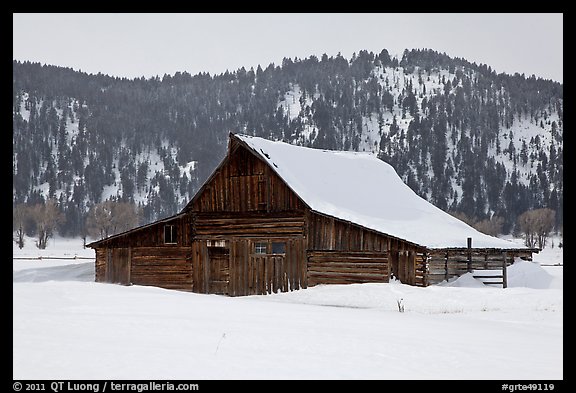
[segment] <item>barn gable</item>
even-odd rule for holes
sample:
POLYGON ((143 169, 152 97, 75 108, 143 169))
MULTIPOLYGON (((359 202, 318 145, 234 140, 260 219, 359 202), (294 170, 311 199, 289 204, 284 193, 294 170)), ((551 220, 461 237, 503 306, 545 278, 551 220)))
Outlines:
POLYGON ((183 210, 183 212, 193 211, 206 213, 215 212, 266 212, 303 211, 305 207, 301 200, 269 166, 266 162, 256 155, 240 140, 231 136, 227 155, 221 163, 183 210))

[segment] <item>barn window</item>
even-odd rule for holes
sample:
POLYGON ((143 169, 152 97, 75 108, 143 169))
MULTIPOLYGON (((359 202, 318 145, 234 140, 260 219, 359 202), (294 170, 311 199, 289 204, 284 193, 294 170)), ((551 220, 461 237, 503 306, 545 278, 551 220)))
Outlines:
POLYGON ((285 243, 283 242, 272 242, 272 254, 285 254, 285 243))
POLYGON ((164 230, 164 243, 167 244, 176 244, 177 242, 177 227, 174 225, 165 225, 164 230))
POLYGON ((266 254, 267 252, 267 243, 263 242, 256 242, 258 243, 254 243, 255 247, 255 251, 253 252, 256 254, 266 254))

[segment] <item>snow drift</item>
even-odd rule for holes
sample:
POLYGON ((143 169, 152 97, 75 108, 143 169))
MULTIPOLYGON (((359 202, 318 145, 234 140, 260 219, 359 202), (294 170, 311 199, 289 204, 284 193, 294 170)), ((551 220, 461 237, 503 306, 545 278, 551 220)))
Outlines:
MULTIPOLYGON (((514 287, 522 287, 538 289, 562 289, 562 280, 556 278, 546 271, 539 263, 526 261, 516 257, 515 262, 507 268, 507 285, 509 288, 514 287)), ((473 277, 474 273, 467 273, 461 276, 439 284, 440 286, 463 287, 487 287, 481 280, 473 277)), ((477 271, 483 275, 490 275, 490 271, 477 271)), ((492 273, 502 274, 500 269, 492 273)))

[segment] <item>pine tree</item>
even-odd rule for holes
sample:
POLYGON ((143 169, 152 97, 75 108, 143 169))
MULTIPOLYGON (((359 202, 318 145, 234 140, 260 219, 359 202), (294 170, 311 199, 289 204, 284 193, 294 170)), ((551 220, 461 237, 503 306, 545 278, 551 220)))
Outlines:
POLYGON ((256 70, 243 68, 219 75, 178 73, 160 78, 119 79, 102 75, 90 75, 58 67, 14 61, 13 66, 13 203, 42 201, 51 195, 62 200, 59 207, 70 221, 78 222, 89 205, 101 202, 103 189, 122 188, 120 195, 150 193, 142 207, 148 220, 176 210, 185 193, 190 198, 225 156, 228 132, 242 132, 320 148, 361 149, 369 141, 367 131, 378 132, 381 156, 393 163, 399 174, 419 184, 418 193, 443 206, 445 197, 451 206, 460 199, 451 187, 456 182, 474 191, 462 197, 472 213, 487 210, 505 212, 505 227, 514 225, 518 205, 527 210, 546 203, 558 205, 558 211, 562 210, 563 170, 562 151, 563 109, 561 84, 521 75, 494 74, 488 66, 475 64, 430 50, 405 50, 401 63, 383 50, 378 55, 363 50, 349 60, 340 55, 283 60, 281 65, 258 66, 256 70), (532 117, 539 127, 549 128, 551 138, 544 133, 528 144, 521 135, 510 135, 511 128, 523 132, 516 124, 532 117), (155 173, 151 170, 156 163, 142 163, 145 153, 164 156, 157 164, 163 164, 170 181, 155 181, 163 190, 157 193, 147 187, 155 173), (498 162, 520 165, 523 170, 541 168, 531 181, 522 178, 507 188, 506 180, 518 175, 498 162), (288 113, 279 104, 287 97, 295 97, 296 87, 300 92, 301 114, 288 113), (197 162, 193 172, 180 172, 191 160, 197 162), (410 122, 408 128, 399 124, 401 110, 410 122), (166 149, 176 149, 176 160, 166 149), (523 145, 513 149, 514 139, 523 145), (390 126, 385 119, 394 118, 390 126))

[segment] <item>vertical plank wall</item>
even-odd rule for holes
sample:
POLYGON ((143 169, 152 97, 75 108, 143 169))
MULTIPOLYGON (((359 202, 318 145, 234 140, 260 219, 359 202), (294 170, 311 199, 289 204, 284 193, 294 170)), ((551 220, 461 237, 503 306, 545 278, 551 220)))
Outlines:
POLYGON ((308 212, 307 217, 308 226, 307 231, 308 238, 307 261, 307 271, 308 285, 312 286, 320 284, 337 284, 379 282, 388 282, 389 278, 388 251, 388 241, 386 237, 365 229, 353 224, 312 212, 308 212))

